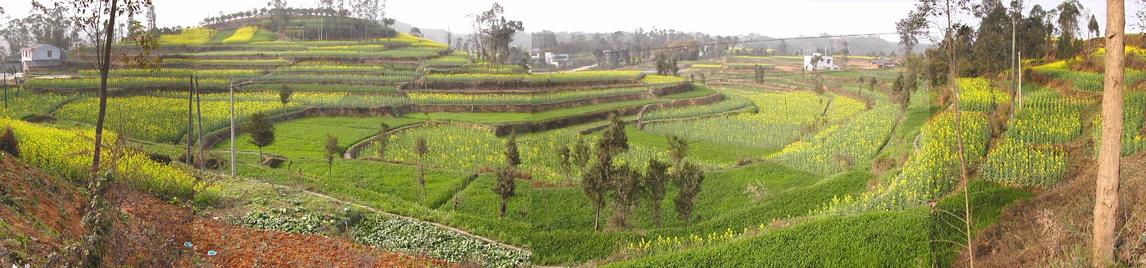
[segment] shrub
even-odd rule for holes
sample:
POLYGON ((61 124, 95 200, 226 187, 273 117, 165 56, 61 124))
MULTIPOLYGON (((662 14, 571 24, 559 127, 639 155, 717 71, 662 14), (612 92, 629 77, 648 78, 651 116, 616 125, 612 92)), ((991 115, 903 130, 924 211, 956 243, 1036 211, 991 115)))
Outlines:
POLYGON ((12 128, 10 127, 6 127, 4 133, 0 137, 0 151, 10 154, 16 157, 20 157, 20 152, 17 138, 12 128))

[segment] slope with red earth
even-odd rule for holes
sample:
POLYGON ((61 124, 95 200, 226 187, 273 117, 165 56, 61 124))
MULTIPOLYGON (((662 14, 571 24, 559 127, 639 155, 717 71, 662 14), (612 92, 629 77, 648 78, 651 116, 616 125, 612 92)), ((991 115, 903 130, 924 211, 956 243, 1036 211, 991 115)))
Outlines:
MULTIPOLYGON (((107 237, 108 246, 102 257, 104 266, 169 267, 256 267, 407 267, 450 266, 442 261, 381 251, 340 238, 288 233, 241 227, 194 215, 189 207, 171 204, 121 185, 117 185, 108 190, 107 199, 117 214, 111 232, 107 237), (185 242, 191 242, 192 248, 185 247, 185 242)), ((16 205, 0 204, 0 228, 1 234, 8 237, 0 240, 0 266, 29 263, 35 266, 45 266, 48 256, 72 244, 86 233, 81 222, 87 199, 81 188, 72 182, 46 175, 5 156, 0 163, 0 184, 4 192, 0 194, 0 201, 15 200, 16 205)))

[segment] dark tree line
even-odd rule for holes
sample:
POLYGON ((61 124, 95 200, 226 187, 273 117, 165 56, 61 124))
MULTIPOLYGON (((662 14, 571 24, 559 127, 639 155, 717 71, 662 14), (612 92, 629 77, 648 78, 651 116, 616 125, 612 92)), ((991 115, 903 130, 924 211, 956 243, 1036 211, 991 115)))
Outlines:
MULTIPOLYGON (((929 59, 924 67, 927 79, 936 84, 945 83, 948 66, 948 54, 946 50, 950 44, 958 55, 965 58, 957 63, 955 70, 957 75, 963 77, 990 75, 1009 70, 1012 63, 1006 59, 1012 58, 1012 38, 1016 50, 1021 52, 1024 58, 1066 59, 1074 57, 1082 47, 1079 33, 1084 7, 1076 0, 1067 0, 1049 10, 1038 4, 1026 9, 1022 0, 1011 1, 1006 5, 1000 0, 982 0, 979 4, 967 4, 970 15, 979 20, 978 26, 956 23, 952 27, 952 38, 943 38, 932 48, 924 52, 923 57, 929 59)), ((911 51, 921 37, 928 35, 927 14, 917 9, 910 12, 907 17, 896 23, 900 41, 906 51, 911 51)), ((1089 23, 1087 30, 1093 35, 1098 31, 1097 22, 1089 23)))
POLYGON ((669 54, 683 60, 694 60, 702 58, 718 58, 729 54, 739 41, 738 37, 715 36, 701 33, 689 33, 673 30, 658 29, 650 30, 640 28, 630 32, 618 31, 610 33, 559 33, 551 31, 544 31, 532 33, 531 42, 533 48, 549 52, 575 54, 591 54, 595 56, 597 64, 613 66, 635 64, 653 60, 660 54, 669 54), (653 48, 664 48, 675 47, 676 49, 653 50, 653 48))
POLYGON ((226 23, 238 20, 259 19, 267 19, 267 22, 257 21, 264 27, 274 31, 286 34, 294 38, 313 40, 338 39, 362 39, 391 37, 398 33, 390 27, 396 22, 392 19, 384 17, 385 2, 381 0, 347 0, 341 1, 325 0, 319 1, 319 7, 305 8, 288 7, 286 0, 270 0, 266 7, 225 14, 204 18, 201 24, 206 25, 213 25, 226 23))

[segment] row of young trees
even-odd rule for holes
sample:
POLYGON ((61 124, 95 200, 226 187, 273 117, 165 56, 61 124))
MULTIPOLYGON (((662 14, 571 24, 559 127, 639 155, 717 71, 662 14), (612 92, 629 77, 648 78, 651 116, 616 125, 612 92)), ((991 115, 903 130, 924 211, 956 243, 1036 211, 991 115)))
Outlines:
MULTIPOLYGON (((682 220, 690 224, 693 218, 693 210, 705 176, 703 172, 697 165, 684 161, 689 146, 686 141, 674 136, 669 138, 671 165, 654 159, 648 162, 643 173, 636 167, 626 164, 617 165, 614 159, 629 149, 628 139, 624 131, 625 125, 618 117, 612 116, 609 125, 592 149, 583 140, 579 140, 573 147, 561 147, 558 152, 562 167, 567 172, 575 168, 584 170, 580 186, 594 208, 594 230, 600 230, 601 211, 607 206, 611 204, 614 214, 611 221, 617 228, 626 228, 630 226, 630 218, 640 201, 647 197, 651 205, 653 219, 658 228, 662 226, 662 203, 667 194, 668 183, 672 183, 679 191, 673 202, 675 210, 682 220)), ((495 172, 497 183, 493 190, 500 198, 499 215, 505 217, 510 199, 516 195, 516 180, 523 176, 517 169, 521 162, 515 132, 506 140, 505 153, 506 165, 495 172)))
POLYGON ((616 164, 614 159, 629 149, 628 139, 624 131, 625 123, 615 116, 610 119, 611 123, 594 146, 596 154, 590 159, 587 147, 580 140, 571 153, 566 150, 561 151, 563 165, 572 166, 583 169, 581 187, 594 209, 594 230, 600 230, 600 213, 611 202, 614 214, 611 220, 615 227, 622 228, 629 227, 633 211, 642 199, 648 198, 652 209, 654 221, 658 227, 662 226, 661 204, 666 196, 668 182, 672 182, 680 192, 673 201, 675 210, 682 220, 690 224, 693 219, 693 210, 705 176, 702 170, 694 164, 684 161, 689 146, 684 140, 676 137, 670 137, 670 154, 673 162, 670 170, 670 166, 657 160, 650 160, 644 168, 644 174, 636 167, 629 164, 616 164))

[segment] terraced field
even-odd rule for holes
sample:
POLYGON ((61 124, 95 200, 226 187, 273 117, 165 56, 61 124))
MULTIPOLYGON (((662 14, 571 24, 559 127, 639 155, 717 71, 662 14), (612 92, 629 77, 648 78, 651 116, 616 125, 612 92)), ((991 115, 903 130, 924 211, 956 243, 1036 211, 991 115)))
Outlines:
MULTIPOLYGON (((655 75, 643 65, 615 70, 602 68, 570 72, 541 72, 521 65, 497 64, 428 39, 406 34, 339 40, 279 39, 326 23, 322 18, 301 18, 283 33, 259 23, 186 29, 160 37, 160 69, 116 68, 110 72, 111 93, 106 117, 108 157, 118 159, 109 170, 139 188, 174 203, 189 200, 198 213, 246 227, 343 238, 362 245, 443 260, 462 266, 521 267, 534 265, 639 267, 772 266, 852 267, 910 266, 948 260, 960 252, 955 246, 926 246, 934 239, 957 240, 960 229, 938 225, 929 205, 959 213, 963 189, 984 200, 972 208, 985 214, 981 225, 994 223, 1005 206, 1065 180, 1076 148, 1097 140, 1095 100, 1077 92, 1097 91, 1096 74, 1081 72, 1062 62, 1031 68, 1052 82, 1030 85, 1013 100, 1002 80, 958 78, 959 105, 952 105, 940 86, 903 89, 902 68, 798 73, 801 57, 736 55, 689 62, 680 75, 655 75), (187 137, 201 128, 207 136, 203 171, 181 162, 190 151, 187 137), (239 124, 237 139, 228 139, 232 105, 239 124), (768 70, 763 82, 745 79, 758 65, 768 70), (966 188, 960 188, 964 166, 974 177, 966 188), (192 78, 198 78, 199 95, 189 98, 192 78), (270 117, 263 130, 256 114, 270 117), (962 143, 966 164, 957 156, 962 143), (1011 103, 1020 104, 1009 119, 1011 103)), ((34 77, 0 109, 0 127, 10 127, 21 137, 24 161, 74 179, 86 179, 91 131, 99 109, 97 70, 82 69, 54 77, 34 77)), ((1127 155, 1145 150, 1146 93, 1129 92, 1123 146, 1127 155)), ((1128 82, 1142 83, 1141 70, 1130 70, 1128 82)))

